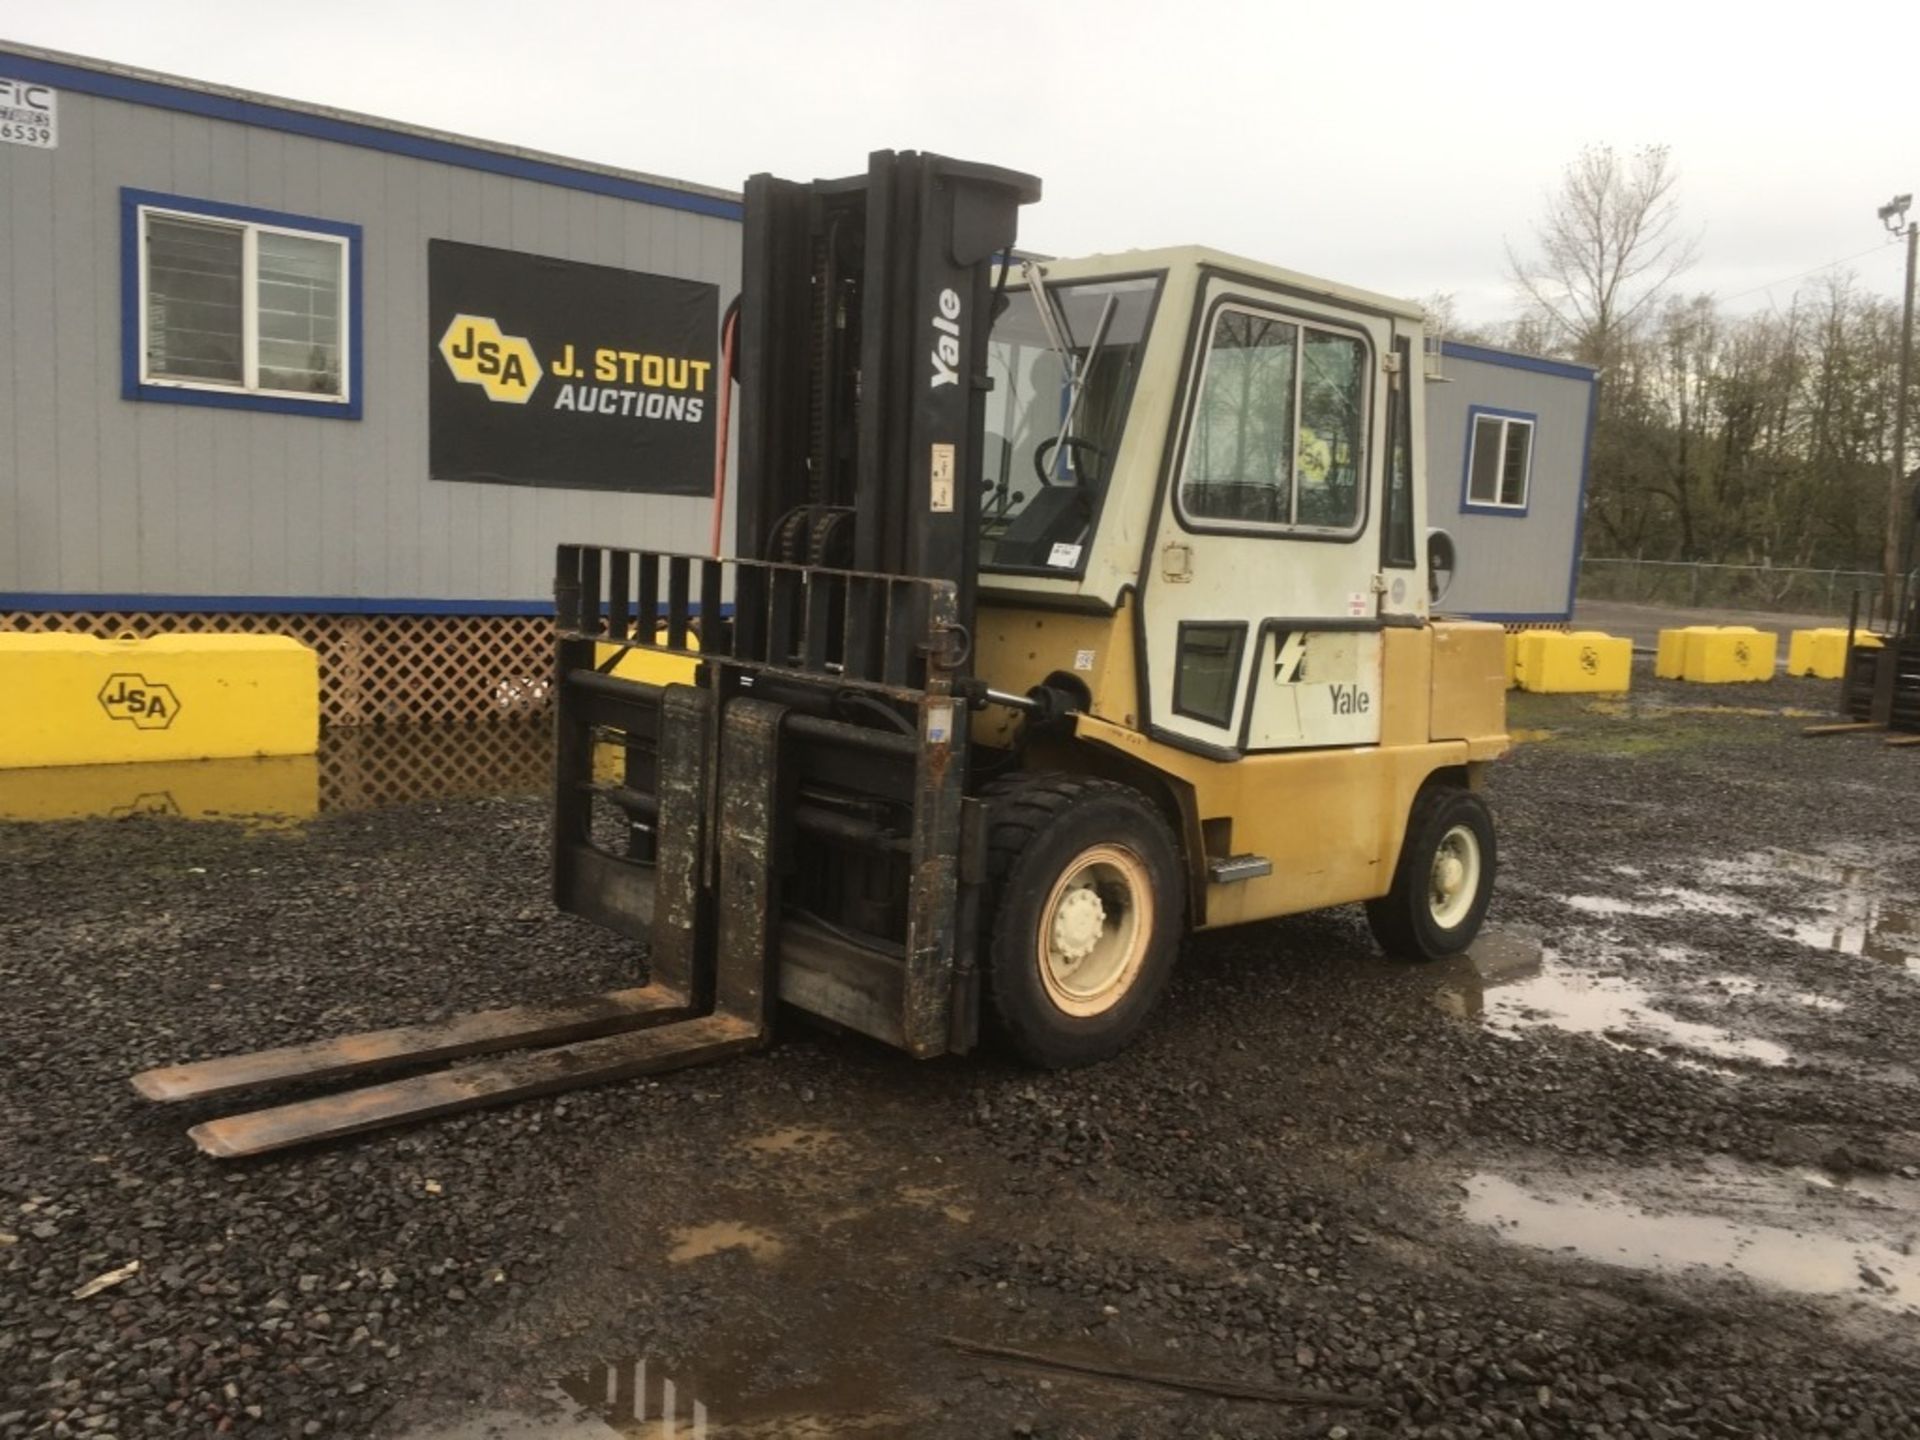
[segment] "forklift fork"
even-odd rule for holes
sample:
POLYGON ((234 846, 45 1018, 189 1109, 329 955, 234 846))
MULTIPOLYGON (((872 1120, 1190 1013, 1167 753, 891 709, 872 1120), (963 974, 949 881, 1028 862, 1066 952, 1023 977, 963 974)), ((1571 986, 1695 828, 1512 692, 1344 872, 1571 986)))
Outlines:
MULTIPOLYGON (((576 779, 556 814, 556 884, 567 907, 610 920, 589 906, 617 906, 621 930, 650 925, 653 941, 652 984, 570 1002, 483 1012, 442 1021, 144 1072, 132 1080, 144 1098, 168 1103, 210 1098, 264 1086, 330 1080, 367 1071, 517 1050, 524 1053, 202 1122, 188 1132, 204 1152, 224 1159, 247 1156, 488 1105, 678 1068, 761 1046, 770 1036, 774 997, 772 888, 782 707, 742 696, 728 704, 720 728, 717 867, 726 880, 712 945, 699 943, 707 825, 704 760, 710 733, 711 696, 687 686, 649 687, 614 681, 585 710, 593 718, 634 723, 646 708, 659 717, 661 784, 656 802, 618 785, 576 779), (611 858, 585 842, 592 793, 655 817, 656 864, 611 858), (654 707, 632 705, 635 697, 657 699, 654 707)), ((591 756, 570 752, 562 733, 561 778, 570 758, 591 773, 591 756)), ((595 692, 591 681, 577 672, 562 681, 595 692)))

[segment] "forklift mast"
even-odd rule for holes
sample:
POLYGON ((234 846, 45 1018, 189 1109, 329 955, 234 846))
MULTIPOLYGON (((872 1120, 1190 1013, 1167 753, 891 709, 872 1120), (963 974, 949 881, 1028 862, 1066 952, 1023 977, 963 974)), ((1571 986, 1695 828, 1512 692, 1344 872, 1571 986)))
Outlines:
POLYGON ((758 174, 747 182, 740 340, 740 448, 735 550, 742 558, 950 581, 956 588, 956 621, 971 632, 977 561, 987 342, 992 319, 994 258, 1012 248, 1019 205, 1039 199, 1040 182, 1014 171, 927 154, 874 152, 864 176, 802 184, 758 174))
POLYGON ((241 1156, 581 1085, 667 1070, 766 1044, 777 1000, 924 1057, 972 1047, 979 1023, 972 926, 984 878, 984 810, 967 797, 967 717, 993 260, 1013 245, 1018 206, 1039 197, 1037 179, 925 154, 875 152, 865 176, 800 185, 761 175, 748 182, 740 326, 741 438, 735 556, 686 555, 592 543, 557 549, 553 891, 557 907, 648 943, 647 983, 580 1000, 525 1006, 144 1072, 133 1083, 148 1099, 180 1101, 510 1051, 517 1054, 205 1121, 191 1132, 207 1153, 241 1156))

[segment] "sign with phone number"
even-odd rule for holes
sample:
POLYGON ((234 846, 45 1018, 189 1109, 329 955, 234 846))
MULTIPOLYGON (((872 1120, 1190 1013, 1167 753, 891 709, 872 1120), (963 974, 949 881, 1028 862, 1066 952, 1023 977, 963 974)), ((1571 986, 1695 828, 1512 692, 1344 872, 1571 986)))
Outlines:
POLYGON ((24 145, 37 148, 53 148, 57 146, 57 92, 49 86, 0 76, 0 142, 24 145))

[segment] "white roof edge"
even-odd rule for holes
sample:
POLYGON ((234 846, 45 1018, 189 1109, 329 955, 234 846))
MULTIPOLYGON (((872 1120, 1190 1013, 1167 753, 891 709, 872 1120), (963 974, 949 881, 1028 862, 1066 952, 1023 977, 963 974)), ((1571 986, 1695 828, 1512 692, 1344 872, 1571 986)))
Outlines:
POLYGON ((742 200, 742 192, 618 167, 352 111, 17 42, 0 37, 0 56, 11 54, 137 81, 186 90, 217 97, 500 155, 736 203, 742 200))
POLYGON ((1418 302, 1319 277, 1201 245, 1186 245, 1058 258, 1050 263, 1070 275, 1084 266, 1094 271, 1131 268, 1156 269, 1189 264, 1233 271, 1331 300, 1383 311, 1408 320, 1425 320, 1425 310, 1418 302))

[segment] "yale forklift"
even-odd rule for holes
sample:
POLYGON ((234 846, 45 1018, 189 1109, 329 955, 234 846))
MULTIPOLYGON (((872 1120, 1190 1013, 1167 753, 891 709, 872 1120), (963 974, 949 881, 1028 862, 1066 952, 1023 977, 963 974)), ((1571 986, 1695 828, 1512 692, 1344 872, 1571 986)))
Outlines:
POLYGON ((1405 303, 1196 247, 1047 262, 1014 251, 1017 211, 1041 193, 1033 177, 929 154, 877 152, 861 176, 802 184, 759 175, 748 182, 737 347, 739 442, 735 554, 723 557, 579 543, 558 549, 553 894, 558 907, 646 943, 647 983, 580 1001, 522 1007, 152 1071, 133 1082, 147 1098, 172 1102, 486 1055, 494 1057, 207 1121, 191 1132, 209 1154, 235 1156, 700 1061, 766 1044, 778 1001, 922 1057, 969 1051, 985 1031, 1041 1067, 1110 1057, 1142 1028, 1187 933, 1359 901, 1388 953, 1420 960, 1462 951, 1482 924, 1495 874, 1495 838, 1480 779, 1507 746, 1501 629, 1433 619, 1424 510, 1421 311, 1405 303))

